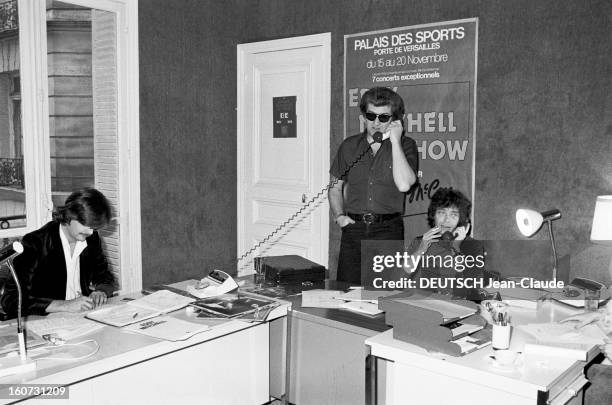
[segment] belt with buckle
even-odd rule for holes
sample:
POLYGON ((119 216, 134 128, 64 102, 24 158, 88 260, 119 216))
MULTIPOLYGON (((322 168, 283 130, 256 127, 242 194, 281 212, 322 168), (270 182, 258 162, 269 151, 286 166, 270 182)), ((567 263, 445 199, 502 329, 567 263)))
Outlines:
POLYGON ((401 217, 401 213, 383 214, 368 213, 360 214, 347 213, 346 215, 352 219, 358 221, 363 222, 367 224, 378 223, 390 220, 401 217))

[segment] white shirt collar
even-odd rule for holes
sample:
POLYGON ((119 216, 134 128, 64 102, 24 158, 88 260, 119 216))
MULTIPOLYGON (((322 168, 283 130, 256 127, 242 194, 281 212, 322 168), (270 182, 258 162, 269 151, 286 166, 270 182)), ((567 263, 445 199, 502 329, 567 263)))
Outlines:
POLYGON ((87 241, 76 241, 74 251, 71 255, 70 248, 70 244, 67 237, 64 232, 63 226, 60 223, 59 233, 63 249, 66 267, 66 294, 65 299, 67 300, 79 297, 82 293, 80 285, 80 262, 79 258, 81 253, 87 246, 87 241))

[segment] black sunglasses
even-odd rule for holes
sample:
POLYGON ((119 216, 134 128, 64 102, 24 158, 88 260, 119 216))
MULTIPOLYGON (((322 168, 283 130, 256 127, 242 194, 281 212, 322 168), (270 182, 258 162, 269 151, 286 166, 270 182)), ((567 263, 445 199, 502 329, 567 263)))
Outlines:
POLYGON ((372 112, 366 112, 365 115, 366 119, 370 121, 375 121, 377 117, 379 121, 379 122, 384 123, 388 122, 392 117, 392 115, 386 114, 376 114, 372 112))

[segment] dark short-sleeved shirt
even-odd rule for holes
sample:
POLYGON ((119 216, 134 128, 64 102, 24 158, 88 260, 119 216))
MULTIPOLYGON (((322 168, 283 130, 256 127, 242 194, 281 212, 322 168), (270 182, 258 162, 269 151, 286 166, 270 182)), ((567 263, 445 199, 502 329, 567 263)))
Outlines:
MULTIPOLYGON (((393 179, 392 167, 392 146, 389 138, 383 141, 375 156, 368 145, 366 132, 346 138, 339 148, 330 170, 331 175, 344 181, 345 185, 344 212, 362 214, 368 212, 379 214, 404 213, 404 207, 405 193, 399 191, 393 179), (360 155, 366 149, 368 150, 361 159, 354 163, 360 155)), ((411 138, 402 135, 401 141, 403 150, 409 165, 416 175, 418 168, 418 158, 416 142, 411 138)))

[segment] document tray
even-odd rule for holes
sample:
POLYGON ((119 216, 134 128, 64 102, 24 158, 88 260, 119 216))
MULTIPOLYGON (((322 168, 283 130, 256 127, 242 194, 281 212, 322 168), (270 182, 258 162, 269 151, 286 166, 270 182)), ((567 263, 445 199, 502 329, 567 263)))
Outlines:
POLYGON ((379 307, 385 311, 386 323, 393 326, 393 335, 395 339, 418 345, 430 351, 434 351, 456 356, 460 356, 487 345, 491 342, 491 328, 487 326, 486 320, 480 316, 476 314, 478 307, 475 303, 464 300, 451 300, 450 297, 418 290, 414 290, 383 298, 379 302, 379 307))

